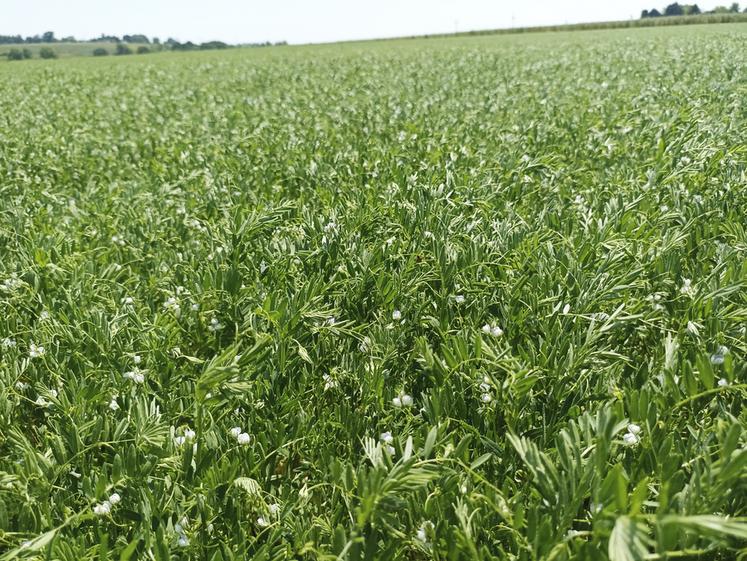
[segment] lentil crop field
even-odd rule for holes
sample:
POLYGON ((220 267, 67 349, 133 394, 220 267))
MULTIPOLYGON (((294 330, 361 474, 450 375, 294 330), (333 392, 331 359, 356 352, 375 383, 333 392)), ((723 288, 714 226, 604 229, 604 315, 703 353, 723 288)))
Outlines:
POLYGON ((730 25, 360 43, 100 59, 37 60, 0 66, 0 560, 423 560, 735 560, 747 553, 747 288, 747 25, 730 25))

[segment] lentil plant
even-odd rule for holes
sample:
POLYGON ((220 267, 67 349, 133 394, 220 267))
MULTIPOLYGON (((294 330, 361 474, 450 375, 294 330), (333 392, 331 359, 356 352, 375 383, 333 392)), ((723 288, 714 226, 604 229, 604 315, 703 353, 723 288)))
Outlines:
POLYGON ((38 61, 0 69, 0 559, 373 560, 551 560, 734 559, 745 553, 747 535, 746 361, 747 291, 747 68, 744 63, 747 28, 728 26, 392 42, 153 56, 146 59, 38 61))

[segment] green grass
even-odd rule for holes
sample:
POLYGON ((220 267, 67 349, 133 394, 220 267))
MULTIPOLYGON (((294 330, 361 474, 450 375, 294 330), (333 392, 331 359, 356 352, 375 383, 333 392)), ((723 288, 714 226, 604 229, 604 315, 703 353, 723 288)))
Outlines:
POLYGON ((744 403, 747 375, 747 184, 745 26, 723 25, 182 53, 145 57, 38 61, 0 67, 0 558, 60 559, 549 560, 736 559, 747 545, 747 457, 744 403))
MULTIPOLYGON (((58 58, 65 58, 87 56, 93 56, 94 49, 101 48, 106 49, 110 55, 114 55, 116 48, 116 43, 102 42, 82 42, 80 43, 52 43, 4 44, 0 46, 0 62, 7 62, 7 53, 13 49, 27 49, 31 51, 34 58, 39 58, 39 53, 41 49, 47 47, 52 49, 58 56, 58 58)), ((137 45, 129 45, 133 52, 137 49, 137 45)))

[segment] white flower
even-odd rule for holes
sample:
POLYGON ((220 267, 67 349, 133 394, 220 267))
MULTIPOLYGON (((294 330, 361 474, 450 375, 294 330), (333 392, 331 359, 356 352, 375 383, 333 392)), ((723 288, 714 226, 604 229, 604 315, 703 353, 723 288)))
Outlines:
POLYGON ((38 346, 33 343, 30 343, 29 348, 29 354, 30 358, 37 358, 43 356, 45 353, 45 348, 42 346, 38 346))
POLYGON ((121 501, 121 496, 117 493, 113 493, 109 498, 108 502, 112 505, 116 505, 117 504, 121 501))
POLYGON ((717 383, 719 387, 727 387, 729 384, 728 380, 724 378, 720 378, 717 383))
POLYGON ((237 436, 237 440, 238 444, 243 445, 247 445, 251 442, 251 437, 248 433, 242 432, 237 436))
POLYGON ((184 436, 176 436, 174 439, 174 443, 179 447, 183 446, 186 440, 184 436))
POLYGON ((691 279, 683 278, 683 284, 681 288, 680 287, 680 292, 685 295, 692 297, 695 294, 696 290, 692 283, 691 279))
POLYGON ((624 435, 623 438, 624 443, 629 446, 633 446, 639 443, 640 440, 638 436, 634 434, 629 432, 624 435))
POLYGON ((94 514, 98 516, 103 516, 108 515, 111 511, 111 504, 109 501, 105 501, 102 503, 94 506, 93 509, 94 514))
POLYGON ((194 302, 191 306, 191 310, 194 311, 198 311, 200 307, 199 304, 195 303, 194 302))
POLYGON ((492 401, 492 397, 490 394, 486 393, 484 393, 483 395, 482 393, 481 399, 483 403, 489 403, 492 401))
POLYGON ((238 438, 238 436, 242 433, 242 429, 239 427, 234 427, 230 429, 230 433, 234 438, 238 438))
POLYGON ((185 439, 189 441, 194 440, 196 436, 196 432, 193 430, 189 428, 188 428, 184 430, 184 435, 185 439))
POLYGON ((716 352, 710 356, 710 360, 711 364, 718 365, 723 364, 725 360, 725 356, 729 353, 729 349, 724 346, 719 346, 716 352))
POLYGON ((639 425, 631 423, 627 427, 628 432, 634 435, 638 435, 641 431, 641 427, 639 425))
POLYGON ((388 431, 383 433, 380 436, 380 441, 386 444, 392 444, 394 440, 393 436, 391 432, 388 431))
POLYGON ((697 324, 691 321, 687 322, 686 330, 689 334, 697 337, 699 334, 699 328, 697 324))
POLYGON ((12 348, 16 346, 16 341, 11 338, 7 337, 2 340, 2 347, 3 349, 7 349, 12 348))
POLYGON ((173 296, 166 299, 163 305, 164 310, 173 312, 178 318, 180 314, 180 306, 177 301, 173 296))
POLYGON ((40 396, 38 396, 35 402, 36 405, 40 407, 47 407, 51 404, 44 397, 40 396))
POLYGON ((390 456, 393 456, 396 452, 395 448, 394 447, 390 445, 386 445, 384 449, 390 456))
POLYGON ((141 363, 142 359, 143 358, 139 355, 134 355, 133 357, 133 361, 136 365, 141 363))
POLYGON ((125 379, 129 379, 136 383, 140 384, 144 382, 144 376, 143 372, 138 369, 134 369, 136 370, 126 372, 122 375, 125 379))
POLYGON ((425 521, 419 528, 416 533, 416 539, 423 544, 428 544, 428 531, 433 531, 433 524, 429 521, 425 521))
POLYGON ((486 335, 491 333, 491 327, 490 325, 486 323, 486 324, 482 326, 482 330, 486 335))
POLYGON ((125 305, 132 305, 134 302, 133 298, 128 296, 124 298, 123 298, 121 302, 125 305))
POLYGON ((208 330, 212 332, 216 332, 220 330, 224 327, 219 321, 217 318, 213 317, 210 322, 210 326, 208 326, 208 330))
POLYGON ((24 391, 28 388, 28 384, 20 380, 15 383, 15 388, 19 391, 24 391))
POLYGON ((120 237, 121 236, 115 235, 111 237, 111 240, 112 242, 121 246, 124 246, 125 244, 125 240, 120 237))
POLYGON ((498 326, 494 325, 491 330, 491 335, 495 337, 499 337, 503 335, 503 330, 498 326))
POLYGON ((41 321, 45 321, 49 319, 50 315, 48 311, 47 310, 43 310, 40 314, 39 318, 41 321))
POLYGON ((330 233, 334 232, 337 230, 337 226, 335 222, 331 221, 324 226, 324 230, 325 232, 330 233))
POLYGON ((178 539, 177 543, 179 547, 188 547, 190 542, 187 536, 183 534, 181 534, 178 539))
POLYGON ((463 304, 465 301, 465 296, 460 294, 458 295, 456 295, 454 299, 457 304, 463 304))
POLYGON ((399 309, 395 309, 392 314, 392 319, 395 321, 399 321, 402 317, 401 311, 399 309))
POLYGON ((413 398, 409 395, 403 393, 393 399, 392 402, 393 406, 397 408, 406 407, 410 407, 413 403, 413 398))
POLYGON ((258 526, 264 528, 269 526, 269 522, 262 516, 259 516, 256 521, 258 526))
POLYGON ((268 505, 269 511, 272 515, 276 515, 279 513, 280 509, 280 505, 276 503, 275 503, 268 505))
POLYGON ((569 313, 570 309, 570 304, 568 303, 567 302, 564 306, 562 311, 563 315, 567 315, 569 313))
POLYGON ((120 407, 115 396, 114 398, 113 396, 109 404, 109 408, 113 411, 117 411, 120 407))

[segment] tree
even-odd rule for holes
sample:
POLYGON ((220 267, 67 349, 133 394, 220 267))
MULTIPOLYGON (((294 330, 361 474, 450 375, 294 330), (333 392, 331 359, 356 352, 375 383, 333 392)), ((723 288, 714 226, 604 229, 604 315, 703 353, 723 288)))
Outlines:
POLYGON ((739 4, 738 2, 733 2, 735 3, 732 3, 729 10, 734 13, 739 13, 740 9, 739 4))
POLYGON ((701 14, 701 11, 698 5, 699 4, 693 4, 690 8, 688 14, 691 15, 697 15, 701 14))
POLYGON ((137 54, 146 54, 150 53, 150 49, 147 46, 141 45, 137 48, 137 54))
POLYGON ((654 8, 649 13, 649 17, 661 17, 662 15, 658 10, 654 8))
POLYGON ((645 19, 650 17, 649 15, 649 11, 645 9, 641 12, 641 19, 645 19))
POLYGON ((50 43, 55 42, 54 32, 50 31, 46 31, 42 36, 42 37, 41 41, 45 43, 50 43))
POLYGON ((118 43, 116 47, 115 55, 128 55, 132 54, 132 49, 131 51, 130 47, 123 43, 118 43))
POLYGON ((56 53, 52 48, 48 47, 42 47, 39 52, 39 56, 43 59, 54 59, 58 58, 56 53))
POLYGON ((684 15, 684 11, 682 6, 675 2, 675 3, 668 5, 665 9, 664 16, 679 16, 684 15))
POLYGON ((93 50, 93 56, 105 56, 109 55, 109 53, 106 48, 99 47, 93 50))

